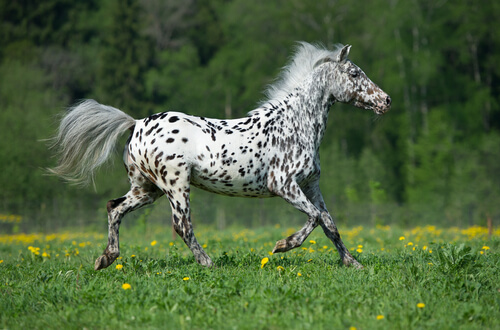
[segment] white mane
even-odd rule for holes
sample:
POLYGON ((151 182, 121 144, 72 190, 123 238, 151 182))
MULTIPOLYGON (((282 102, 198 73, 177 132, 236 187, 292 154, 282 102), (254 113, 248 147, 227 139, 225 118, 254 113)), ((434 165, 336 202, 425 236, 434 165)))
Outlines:
POLYGON ((306 42, 298 42, 296 49, 288 64, 284 67, 275 82, 268 86, 264 93, 268 99, 260 103, 260 106, 277 103, 282 100, 291 92, 302 83, 303 79, 313 70, 315 65, 322 59, 329 58, 333 61, 336 61, 337 56, 344 45, 339 44, 335 45, 335 50, 329 50, 319 44, 313 45, 306 42))

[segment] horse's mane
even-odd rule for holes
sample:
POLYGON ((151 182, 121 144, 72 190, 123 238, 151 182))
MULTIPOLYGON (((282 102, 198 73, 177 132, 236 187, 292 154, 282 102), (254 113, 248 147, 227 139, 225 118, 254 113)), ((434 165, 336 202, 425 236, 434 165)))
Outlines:
POLYGON ((305 42, 298 42, 294 52, 286 66, 281 71, 276 81, 268 86, 264 93, 267 98, 260 103, 260 107, 270 104, 275 104, 282 100, 291 92, 302 83, 303 79, 313 70, 318 61, 327 58, 336 61, 337 56, 344 45, 338 44, 334 45, 334 50, 329 50, 324 46, 320 44, 312 44, 305 42))

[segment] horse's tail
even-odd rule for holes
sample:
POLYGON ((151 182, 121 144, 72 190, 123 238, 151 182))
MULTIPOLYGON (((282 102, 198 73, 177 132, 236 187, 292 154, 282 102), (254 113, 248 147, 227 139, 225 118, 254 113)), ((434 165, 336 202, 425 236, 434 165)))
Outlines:
POLYGON ((75 184, 87 184, 93 180, 93 175, 96 169, 105 163, 111 154, 118 139, 127 129, 132 129, 136 122, 132 117, 113 107, 100 104, 93 100, 85 100, 69 109, 68 113, 62 118, 57 135, 52 139, 51 148, 56 149, 59 160, 56 167, 48 169, 49 172, 75 184))

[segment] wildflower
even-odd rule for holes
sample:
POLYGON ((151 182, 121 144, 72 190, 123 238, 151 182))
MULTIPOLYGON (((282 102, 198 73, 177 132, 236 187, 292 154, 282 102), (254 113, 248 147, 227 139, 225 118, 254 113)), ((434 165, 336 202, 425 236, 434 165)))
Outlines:
POLYGON ((268 253, 271 257, 273 254, 273 252, 269 251, 268 253))
POLYGON ((484 246, 483 245, 482 250, 488 250, 491 249, 487 246, 484 246))
POLYGON ((325 249, 328 249, 328 247, 329 246, 325 245, 324 244, 323 249, 327 250, 325 249))
POLYGON ((363 247, 363 245, 358 245, 358 247, 357 245, 358 249, 362 249, 363 247))
POLYGON ((256 249, 252 248, 251 247, 250 252, 255 252, 255 250, 256 249))
POLYGON ((384 319, 384 315, 377 315, 376 319, 379 320, 380 320, 384 319))
POLYGON ((187 281, 191 279, 189 277, 185 277, 184 276, 183 281, 187 281))
POLYGON ((348 329, 351 330, 357 330, 357 328, 353 326, 352 326, 348 329))
POLYGON ((421 309, 425 307, 425 304, 423 303, 419 303, 418 302, 417 307, 421 309))
POLYGON ((0 264, 3 263, 3 260, 0 260, 0 264))
POLYGON ((173 246, 174 244, 175 243, 171 242, 170 241, 169 246, 173 246))
POLYGON ((425 249, 426 251, 428 247, 424 245, 422 249, 425 251, 425 249))
POLYGON ((316 241, 314 240, 310 240, 309 243, 312 244, 316 244, 316 241))
POLYGON ((269 258, 266 257, 262 259, 261 262, 261 269, 264 268, 265 264, 267 264, 269 262, 269 258))
POLYGON ((203 244, 202 246, 203 248, 207 248, 208 245, 207 244, 203 244))
POLYGON ((480 254, 483 255, 484 253, 484 251, 480 251, 480 254))
POLYGON ((360 248, 359 247, 356 251, 359 253, 362 253, 364 251, 360 248))
POLYGON ((123 265, 121 264, 117 264, 116 267, 117 270, 121 270, 123 267, 123 265))
POLYGON ((405 237, 403 236, 402 235, 399 239, 400 241, 405 240, 405 237))
POLYGON ((280 266, 278 266, 277 269, 279 271, 283 271, 284 269, 284 267, 280 266))
POLYGON ((299 271, 297 274, 298 277, 301 277, 302 275, 299 271))
POLYGON ((154 246, 158 243, 156 242, 158 241, 154 240, 151 242, 151 246, 154 246))
POLYGON ((47 258, 51 256, 46 252, 43 252, 42 255, 42 257, 46 257, 47 258))
POLYGON ((86 244, 85 242, 81 242, 80 244, 79 242, 79 246, 83 248, 84 246, 85 248, 86 244))
POLYGON ((129 290, 131 289, 131 285, 127 283, 125 283, 122 285, 122 289, 125 290, 129 290))
POLYGON ((413 243, 412 242, 408 242, 407 246, 408 245, 409 246, 413 246, 413 243))
POLYGON ((132 253, 131 258, 135 258, 136 256, 137 255, 133 254, 132 253))
POLYGON ((311 262, 312 260, 313 259, 308 259, 307 262, 311 262))

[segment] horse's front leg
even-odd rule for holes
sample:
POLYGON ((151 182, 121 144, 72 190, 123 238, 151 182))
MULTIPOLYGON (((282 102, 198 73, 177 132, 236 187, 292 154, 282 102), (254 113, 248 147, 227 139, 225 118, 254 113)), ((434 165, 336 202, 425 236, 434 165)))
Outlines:
POLYGON ((279 252, 285 252, 294 248, 301 246, 302 244, 317 226, 319 222, 319 218, 321 213, 316 206, 312 204, 296 182, 291 180, 286 180, 286 185, 277 185, 277 181, 273 181, 269 186, 270 190, 287 201, 299 210, 308 215, 308 220, 301 229, 288 237, 277 242, 272 252, 274 253, 279 252))
POLYGON ((305 188, 306 195, 317 208, 321 211, 319 222, 325 234, 334 244, 338 252, 344 265, 349 266, 353 266, 359 269, 364 268, 350 253, 344 244, 340 236, 340 234, 333 219, 328 211, 319 187, 319 181, 315 181, 305 188))

